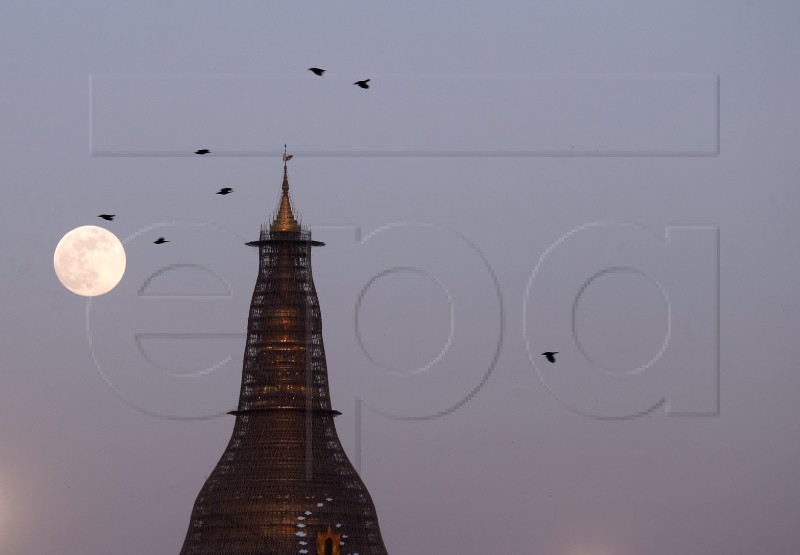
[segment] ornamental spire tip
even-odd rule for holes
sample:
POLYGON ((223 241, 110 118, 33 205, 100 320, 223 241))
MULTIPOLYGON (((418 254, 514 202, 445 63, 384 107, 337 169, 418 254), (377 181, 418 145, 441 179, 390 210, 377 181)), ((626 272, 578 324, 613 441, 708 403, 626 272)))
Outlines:
POLYGON ((289 189, 287 163, 293 156, 286 153, 286 144, 285 149, 283 154, 284 168, 282 187, 282 191, 279 209, 270 227, 272 231, 300 231, 300 226, 293 213, 289 193, 289 189))

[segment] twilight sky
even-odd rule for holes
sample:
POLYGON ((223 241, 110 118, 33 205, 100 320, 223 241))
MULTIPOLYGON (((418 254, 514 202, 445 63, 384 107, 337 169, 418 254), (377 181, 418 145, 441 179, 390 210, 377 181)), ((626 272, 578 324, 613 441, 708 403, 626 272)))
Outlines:
POLYGON ((384 540, 391 555, 534 553, 544 555, 776 555, 796 553, 800 540, 800 425, 798 323, 800 76, 800 6, 791 1, 627 2, 135 2, 5 2, 0 5, 0 207, 2 267, 0 282, 0 553, 18 555, 177 555, 195 498, 230 438, 239 385, 247 312, 257 271, 257 252, 245 246, 277 206, 283 144, 288 144, 294 205, 321 242, 313 260, 338 432, 375 501, 384 540), (54 248, 65 232, 86 223, 108 228, 126 244, 128 270, 116 290, 88 302, 61 287, 52 269, 54 248), (328 69, 323 78, 306 71, 311 65, 328 69), (538 353, 559 351, 555 366, 538 353), (213 193, 224 185, 236 190, 224 198, 213 193), (200 147, 213 150, 207 158, 189 154, 200 147), (114 223, 97 219, 99 213, 118 214, 114 223), (369 91, 351 84, 371 77, 369 91))

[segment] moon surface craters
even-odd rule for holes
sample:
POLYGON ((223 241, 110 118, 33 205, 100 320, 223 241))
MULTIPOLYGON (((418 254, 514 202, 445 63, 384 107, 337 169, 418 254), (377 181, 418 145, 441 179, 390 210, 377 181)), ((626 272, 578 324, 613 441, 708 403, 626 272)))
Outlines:
POLYGON ((124 249, 118 238, 108 230, 95 226, 83 226, 66 233, 57 246, 54 255, 54 268, 59 279, 66 288, 74 293, 84 296, 97 296, 108 292, 118 284, 124 274, 126 263, 126 257, 124 249))

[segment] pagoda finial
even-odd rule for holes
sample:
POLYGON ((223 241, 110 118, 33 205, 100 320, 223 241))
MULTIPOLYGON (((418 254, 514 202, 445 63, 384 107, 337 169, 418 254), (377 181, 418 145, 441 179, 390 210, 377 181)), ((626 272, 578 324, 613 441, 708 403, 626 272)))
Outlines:
POLYGON ((286 153, 286 146, 283 154, 284 168, 280 206, 277 214, 270 227, 271 231, 301 231, 300 226, 294 216, 289 195, 289 189, 287 163, 293 156, 286 153))
POLYGON ((287 146, 285 143, 284 147, 285 147, 283 156, 284 166, 284 178, 282 186, 282 190, 287 193, 288 189, 288 182, 287 163, 294 155, 287 155, 287 146))

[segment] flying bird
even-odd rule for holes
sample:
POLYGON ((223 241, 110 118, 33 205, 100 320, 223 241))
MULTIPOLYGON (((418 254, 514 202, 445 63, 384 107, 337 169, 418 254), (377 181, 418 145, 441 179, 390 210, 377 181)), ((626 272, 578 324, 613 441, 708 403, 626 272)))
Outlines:
POLYGON ((557 352, 545 352, 541 354, 546 357, 546 358, 549 362, 554 363, 556 362, 555 357, 555 355, 559 353, 557 352))
POLYGON ((194 152, 196 153, 194 154, 203 155, 210 153, 210 150, 206 149, 200 149, 194 152))
POLYGON ((222 188, 215 194, 222 195, 226 195, 231 193, 232 191, 233 193, 233 189, 229 187, 224 187, 226 188, 222 188))
POLYGON ((107 214, 102 214, 97 217, 99 217, 107 221, 111 221, 114 219, 115 215, 107 214))
POLYGON ((371 79, 366 79, 364 80, 355 82, 353 84, 358 86, 364 89, 366 89, 370 88, 368 84, 369 80, 371 79))
POLYGON ((159 237, 158 239, 153 242, 156 244, 162 244, 170 241, 167 240, 163 237, 159 237))
POLYGON ((327 70, 314 67, 310 67, 312 68, 307 68, 316 75, 318 76, 322 76, 324 74, 323 73, 327 70))

